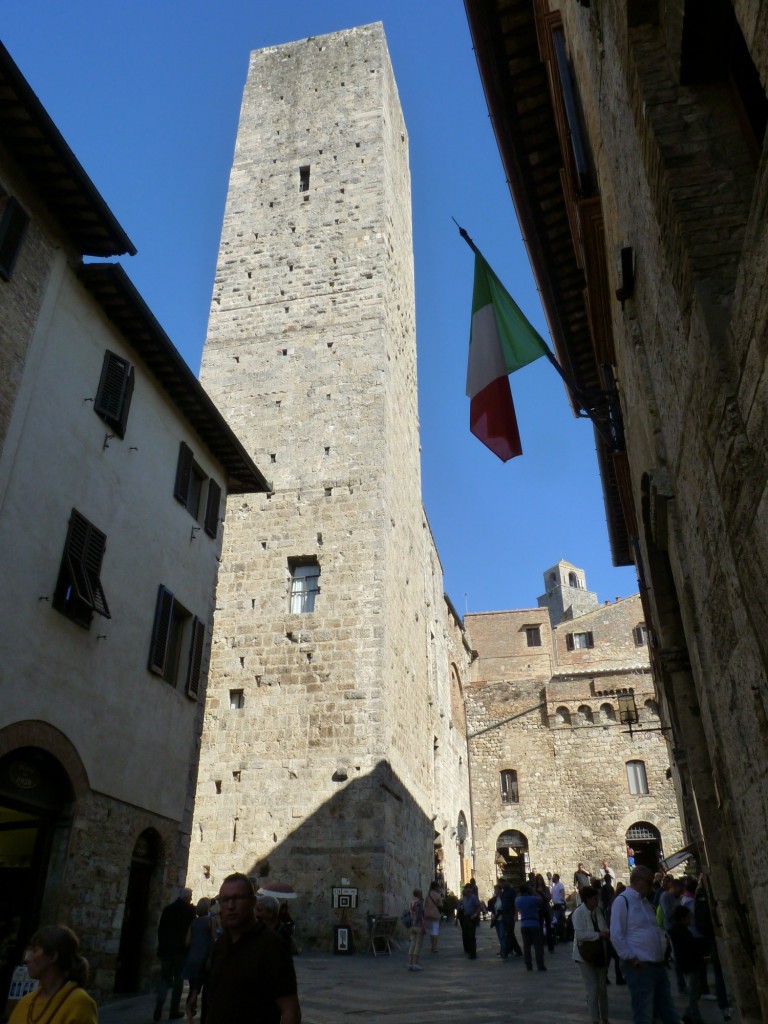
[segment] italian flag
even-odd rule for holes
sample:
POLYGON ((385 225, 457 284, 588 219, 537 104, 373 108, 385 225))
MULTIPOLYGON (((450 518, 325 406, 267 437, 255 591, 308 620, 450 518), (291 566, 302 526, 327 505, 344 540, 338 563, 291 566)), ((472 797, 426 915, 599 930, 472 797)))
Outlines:
POLYGON ((472 315, 466 392, 470 399, 470 431, 504 462, 522 453, 508 375, 548 353, 548 346, 528 321, 480 253, 476 251, 472 315))

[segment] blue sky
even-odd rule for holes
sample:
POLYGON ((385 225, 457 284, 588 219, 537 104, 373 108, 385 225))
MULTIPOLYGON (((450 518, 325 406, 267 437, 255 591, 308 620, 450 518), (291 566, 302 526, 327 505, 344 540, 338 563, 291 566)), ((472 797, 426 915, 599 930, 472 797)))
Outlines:
POLYGON ((419 388, 424 502, 443 563, 446 590, 460 613, 535 606, 544 570, 562 558, 586 569, 588 585, 603 601, 637 591, 634 569, 612 567, 591 425, 572 416, 561 381, 543 359, 511 377, 524 454, 504 465, 468 433, 468 401, 464 393, 473 268, 472 256, 450 218, 463 224, 537 329, 549 338, 487 112, 461 0, 216 0, 132 0, 123 4, 91 0, 4 0, 1 24, 4 44, 139 251, 121 262, 174 342, 197 373, 204 339, 226 191, 250 50, 377 21, 383 21, 409 133, 414 223, 419 388))

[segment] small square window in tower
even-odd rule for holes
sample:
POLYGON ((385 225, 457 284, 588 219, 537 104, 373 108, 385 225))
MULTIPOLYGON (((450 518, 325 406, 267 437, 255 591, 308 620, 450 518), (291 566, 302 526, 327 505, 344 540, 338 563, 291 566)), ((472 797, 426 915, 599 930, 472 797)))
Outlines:
POLYGON ((310 165, 306 165, 299 168, 300 175, 299 190, 301 193, 309 191, 310 172, 310 165))
POLYGON ((320 568, 316 559, 290 559, 288 565, 291 578, 289 610, 291 614, 299 614, 310 613, 314 611, 316 595, 320 592, 319 586, 320 568))
POLYGON ((516 770, 507 769, 500 772, 500 782, 502 803, 519 803, 519 796, 517 774, 516 770))

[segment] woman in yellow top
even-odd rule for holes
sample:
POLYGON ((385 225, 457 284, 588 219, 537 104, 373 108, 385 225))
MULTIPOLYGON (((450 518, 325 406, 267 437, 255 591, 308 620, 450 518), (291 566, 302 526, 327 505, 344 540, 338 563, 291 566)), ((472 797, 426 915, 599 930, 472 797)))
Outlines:
POLYGON ((79 942, 73 931, 61 924, 42 927, 33 937, 24 958, 30 977, 40 982, 38 988, 21 999, 11 1014, 9 1024, 97 1024, 97 1009, 95 1003, 82 987, 87 979, 88 963, 79 953, 79 942))

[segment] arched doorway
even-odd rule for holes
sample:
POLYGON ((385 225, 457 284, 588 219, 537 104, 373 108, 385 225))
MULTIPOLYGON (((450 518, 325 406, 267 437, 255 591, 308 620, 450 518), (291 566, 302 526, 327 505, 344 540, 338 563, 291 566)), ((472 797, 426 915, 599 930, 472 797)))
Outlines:
POLYGON ((496 854, 495 858, 497 878, 505 878, 511 881, 512 885, 517 888, 526 881, 530 866, 527 837, 522 833, 516 830, 506 830, 498 836, 496 843, 496 854))
POLYGON ((162 841, 155 829, 147 829, 138 837, 132 854, 115 977, 115 993, 130 993, 138 991, 140 984, 143 958, 152 891, 152 882, 157 876, 157 869, 162 859, 162 841))
POLYGON ((644 866, 655 872, 659 870, 659 862, 663 854, 660 832, 653 825, 647 822, 636 822, 629 827, 626 834, 626 839, 628 863, 634 855, 634 865, 639 866, 644 866))
POLYGON ((0 758, 0 992, 7 993, 13 968, 21 961, 24 949, 39 923, 44 892, 55 890, 57 879, 49 879, 50 862, 58 863, 67 844, 74 794, 69 778, 58 760, 46 751, 36 747, 20 747, 0 758))

